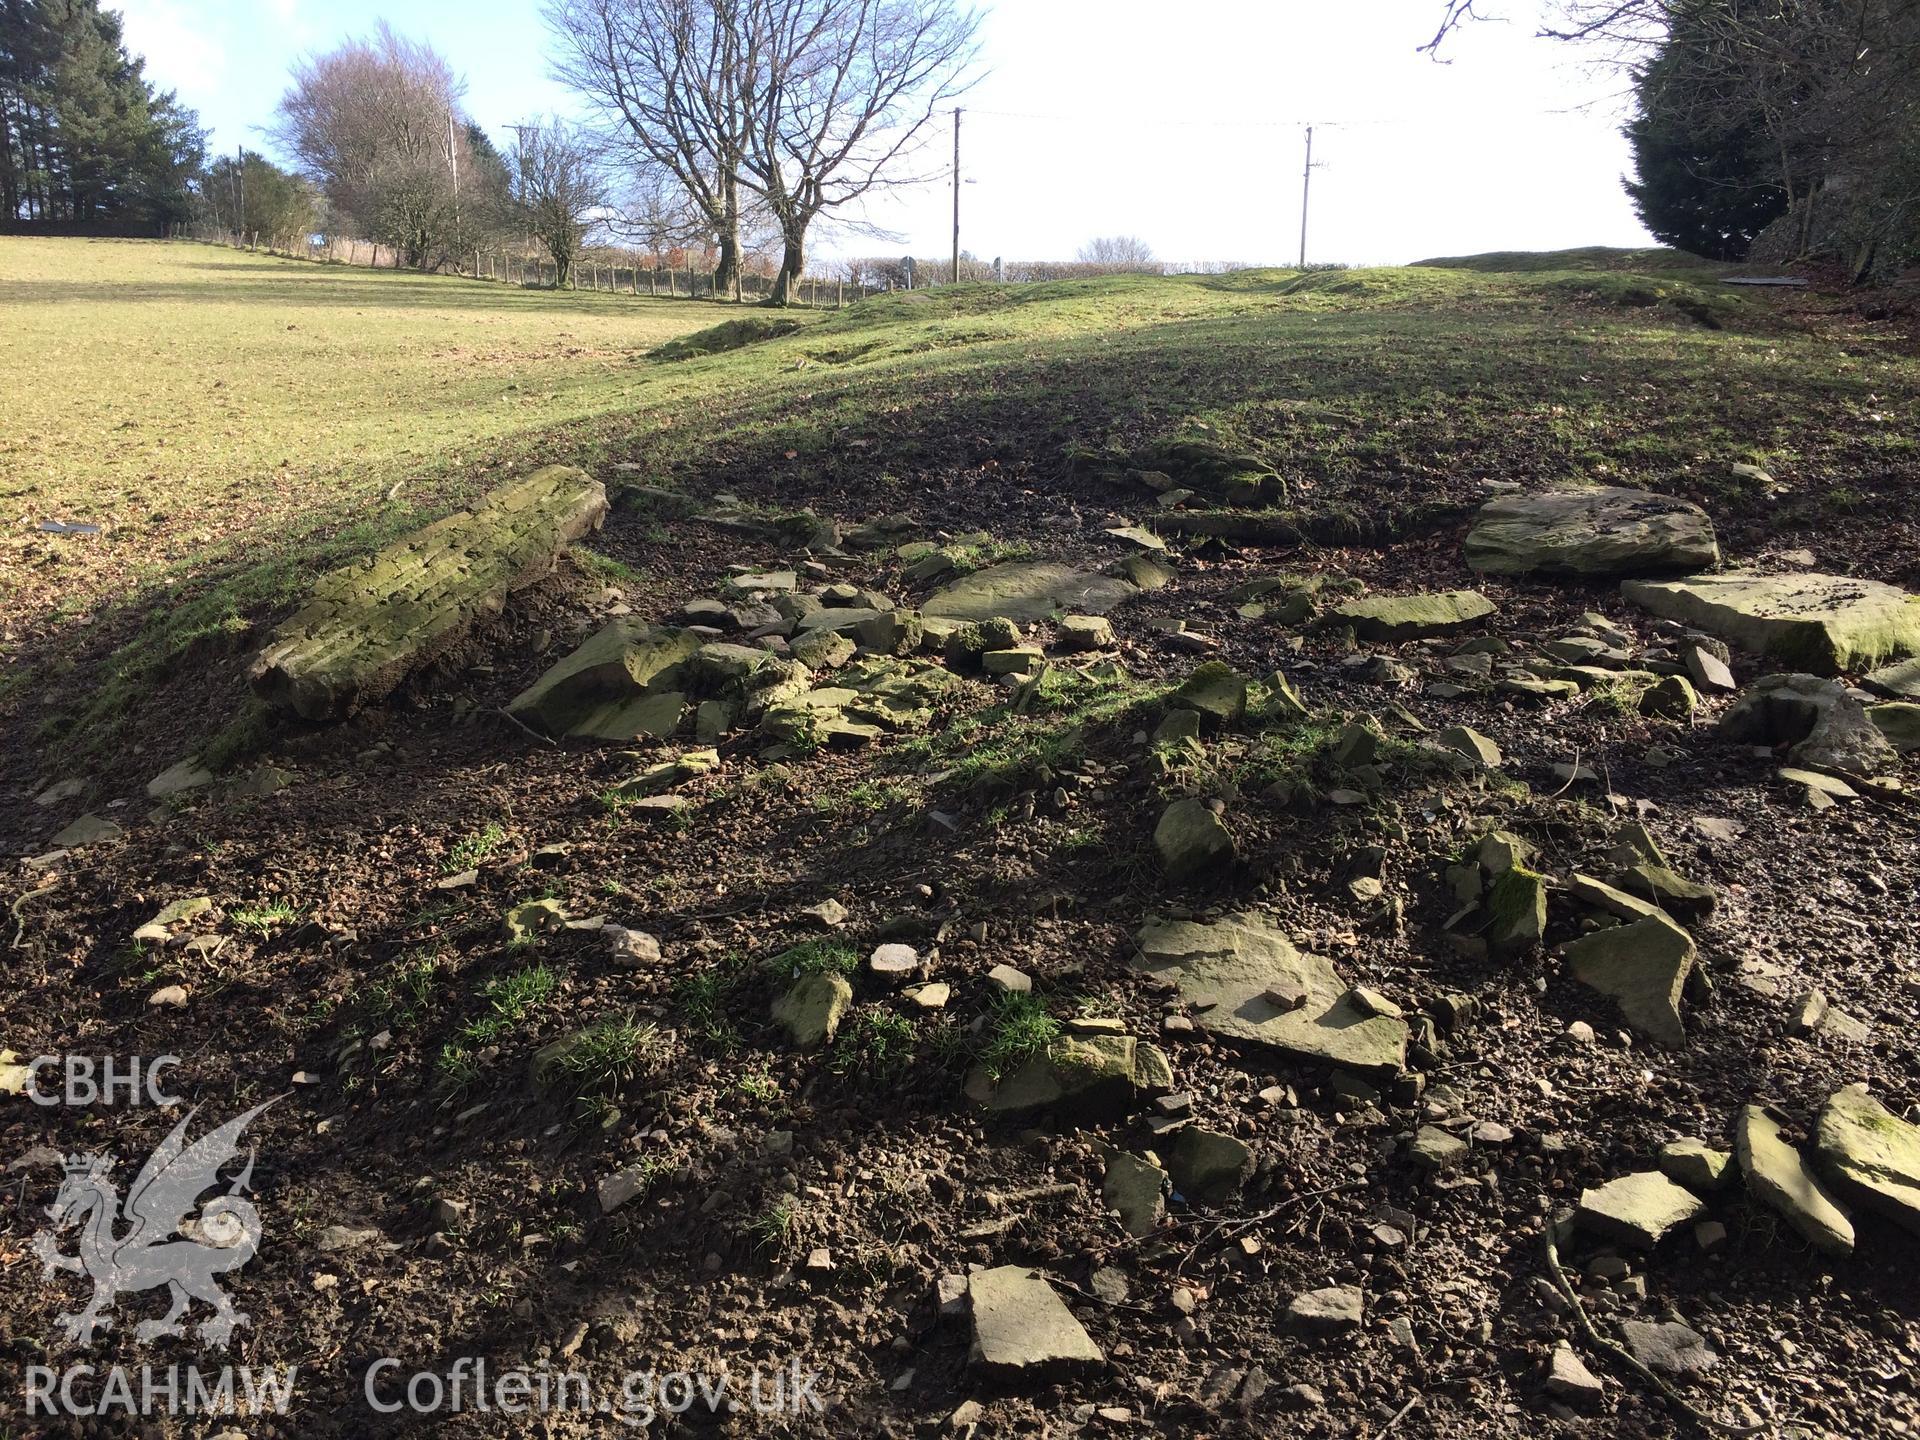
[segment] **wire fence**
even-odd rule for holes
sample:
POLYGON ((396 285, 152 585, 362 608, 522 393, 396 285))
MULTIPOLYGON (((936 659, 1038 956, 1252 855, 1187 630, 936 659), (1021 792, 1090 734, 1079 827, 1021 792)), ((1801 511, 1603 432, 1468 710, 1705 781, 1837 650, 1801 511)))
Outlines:
MULTIPOLYGON (((565 288, 637 296, 746 302, 766 300, 774 291, 774 277, 743 272, 735 285, 716 288, 714 271, 694 264, 648 264, 642 256, 609 257, 603 252, 576 260, 565 288)), ((403 253, 394 246, 344 237, 270 236, 257 232, 243 233, 205 223, 172 226, 168 238, 193 240, 241 250, 324 263, 398 270, 407 268, 403 253)), ((557 289, 559 271, 552 259, 479 247, 434 267, 434 272, 531 289, 557 289)), ((891 283, 851 281, 845 277, 803 276, 791 288, 794 303, 832 309, 895 288, 891 283)))
MULTIPOLYGON (((635 296, 744 302, 766 301, 774 291, 775 277, 743 268, 733 285, 716 288, 716 272, 690 259, 678 264, 649 263, 649 256, 596 247, 574 263, 565 288, 635 296)), ((790 296, 795 304, 834 309, 875 294, 940 287, 954 279, 950 261, 902 260, 851 259, 824 263, 818 272, 795 281, 790 296)), ((399 270, 408 268, 403 252, 391 245, 344 237, 280 236, 237 232, 207 223, 171 226, 168 236, 322 263, 399 270)), ((1145 261, 1125 263, 1000 261, 984 262, 967 257, 960 262, 960 283, 1026 284, 1121 275, 1222 275, 1254 267, 1239 261, 1145 261)), ((560 289, 554 261, 526 252, 475 247, 430 267, 434 272, 531 289, 560 289)))

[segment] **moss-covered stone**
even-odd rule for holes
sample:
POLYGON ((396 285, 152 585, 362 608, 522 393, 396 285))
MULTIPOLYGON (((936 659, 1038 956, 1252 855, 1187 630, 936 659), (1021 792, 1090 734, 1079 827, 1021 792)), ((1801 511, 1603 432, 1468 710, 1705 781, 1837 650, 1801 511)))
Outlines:
POLYGON ((1464 544, 1468 566, 1481 573, 1512 575, 1537 573, 1585 576, 1623 576, 1703 570, 1719 563, 1719 548, 1711 520, 1698 506, 1680 499, 1619 487, 1586 487, 1498 497, 1482 507, 1464 544))
POLYGON ((1686 1042, 1680 1006, 1683 990, 1695 959, 1696 947, 1690 935, 1666 916, 1658 913, 1626 924, 1602 930, 1569 943, 1564 953, 1573 978, 1614 998, 1627 1022, 1636 1032, 1664 1046, 1677 1049, 1686 1042))
POLYGON ((1515 862, 1500 873, 1488 887, 1486 902, 1489 919, 1486 936, 1489 945, 1497 952, 1511 954, 1522 952, 1540 943, 1545 931, 1547 910, 1545 877, 1515 862))
POLYGON ((632 707, 655 691, 672 689, 701 643, 692 630, 655 627, 623 618, 601 628, 508 703, 507 712, 546 735, 619 741, 670 732, 679 719, 679 708, 673 709, 670 723, 665 721, 667 707, 662 705, 643 712, 632 707))
POLYGON ((1155 828, 1154 843, 1166 873, 1173 879, 1189 878, 1231 863, 1237 850, 1233 836, 1219 816, 1197 798, 1182 798, 1168 804, 1155 828))
POLYGON ((1066 611, 1102 615, 1138 592, 1135 586, 1125 580, 1077 571, 1069 566, 1052 562, 1009 562, 975 572, 937 591, 923 606, 923 613, 931 617, 978 621, 996 617, 1022 622, 1050 619, 1066 611))
POLYGON ((1170 698, 1170 703, 1197 712, 1219 726, 1238 723, 1247 714, 1249 678, 1222 661, 1210 660, 1198 665, 1170 698))
POLYGON ((853 998, 852 984, 840 974, 822 972, 803 976, 773 1003, 771 1015, 774 1022, 782 1027, 796 1048, 809 1051, 831 1042, 853 998))
POLYGON ((1838 1189, 1850 1199, 1879 1212, 1913 1234, 1920 1235, 1920 1128, 1895 1116, 1868 1093, 1864 1085, 1853 1085, 1836 1092, 1822 1109, 1816 1123, 1815 1148, 1821 1164, 1838 1189))
POLYGON ((1315 622, 1315 629, 1350 628, 1358 640, 1374 642, 1394 642, 1452 634, 1467 629, 1496 613, 1496 607, 1476 590, 1399 595, 1348 600, 1323 610, 1315 622))
POLYGON ((1693 625, 1795 669, 1823 676, 1870 666, 1882 660, 1920 652, 1920 598, 1886 583, 1825 574, 1760 575, 1746 570, 1717 575, 1700 575, 1673 581, 1626 581, 1621 588, 1626 598, 1655 615, 1693 625))
POLYGON ((546 575, 563 547, 601 525, 609 505, 603 485, 575 467, 548 466, 493 492, 473 507, 444 518, 366 560, 322 576, 307 603, 279 627, 248 672, 257 694, 308 719, 337 718, 384 697, 411 673, 449 649, 479 621, 499 613, 507 595, 546 575))

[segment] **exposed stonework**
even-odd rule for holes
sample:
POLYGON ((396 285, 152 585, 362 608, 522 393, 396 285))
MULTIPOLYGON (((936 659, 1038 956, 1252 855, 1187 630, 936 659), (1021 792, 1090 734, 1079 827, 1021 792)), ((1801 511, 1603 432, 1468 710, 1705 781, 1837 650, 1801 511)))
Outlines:
POLYGON ((316 582, 309 602, 281 625, 250 667, 249 678, 259 695, 312 721, 343 716, 385 697, 411 673, 451 647, 478 622, 499 613, 507 596, 548 574, 561 548, 600 526, 609 508, 603 485, 575 467, 547 466, 358 563, 329 573, 316 582))

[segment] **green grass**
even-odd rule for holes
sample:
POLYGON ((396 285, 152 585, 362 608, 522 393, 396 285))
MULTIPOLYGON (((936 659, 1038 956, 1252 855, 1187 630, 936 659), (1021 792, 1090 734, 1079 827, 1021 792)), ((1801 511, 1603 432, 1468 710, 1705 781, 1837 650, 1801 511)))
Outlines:
POLYGON ((250 908, 237 909, 229 913, 229 919, 237 928, 264 938, 299 919, 299 911, 287 901, 274 901, 250 908))
POLYGON ((555 1062, 553 1079, 556 1087, 575 1097, 611 1099, 662 1056, 666 1046, 658 1028, 626 1016, 614 1016, 596 1022, 582 1030, 555 1062))
POLYGON ((405 1026, 412 1024, 420 1017, 430 1002, 437 984, 438 964, 432 955, 416 955, 403 960, 389 977, 375 985, 368 997, 366 1008, 369 1018, 380 1022, 405 1026))
POLYGON ((1030 993, 1008 992, 998 996, 988 1016, 984 1043, 980 1046, 979 1060, 990 1078, 998 1080, 1029 1059, 1047 1049, 1062 1033, 1060 1023, 1048 1013, 1045 1002, 1030 993))
POLYGON ((745 958, 737 954, 730 954, 702 969, 680 977, 671 988, 671 1000, 687 1031, 708 1049, 722 1055, 730 1055, 740 1048, 741 1038, 729 1012, 751 978, 745 958))
POLYGON ((841 1026, 829 1056, 829 1067, 836 1075, 854 1075, 869 1083, 883 1084, 899 1077, 912 1062, 918 1045, 918 1028, 911 1018, 888 1010, 864 1009, 855 1013, 841 1026))
POLYGON ((1016 713, 1009 702, 957 719, 938 735, 911 740, 894 751, 894 762, 917 771, 944 769, 950 782, 963 786, 1014 786, 1042 767, 1056 768, 1078 759, 1085 752, 1090 732, 1097 727, 1115 724, 1160 701, 1167 688, 1137 680, 1116 667, 1090 674, 1069 666, 1055 666, 1042 676, 1025 711, 1016 713))
POLYGON ((497 823, 490 823, 483 830, 456 843, 449 851, 443 866, 443 874, 455 874, 472 869, 505 846, 510 838, 509 833, 497 823))
MULTIPOLYGON (((0 448, 0 496, 16 513, 112 521, 108 535, 19 542, 0 556, 0 604, 18 619, 0 649, 8 706, 40 691, 31 726, 64 757, 110 757, 127 724, 165 691, 209 737, 242 713, 241 663, 321 568, 349 561, 540 460, 566 460, 702 495, 728 488, 771 510, 838 489, 884 510, 915 486, 975 483, 989 465, 1028 468, 1013 484, 1043 486, 1071 450, 1124 453, 1200 424, 1272 467, 1301 514, 1387 516, 1469 493, 1480 476, 1627 482, 1735 503, 1749 498, 1726 461, 1763 455, 1791 487, 1772 518, 1783 528, 1818 523, 1835 488, 1868 520, 1906 504, 1920 459, 1908 427, 1886 422, 1920 395, 1920 359, 1875 340, 1851 354, 1826 336, 1773 320, 1772 299, 1716 287, 1715 270, 1660 251, 1469 257, 1418 267, 965 286, 877 296, 838 312, 792 311, 787 334, 709 303, 533 292, 448 278, 327 268, 191 245, 0 238, 0 378, 12 405, 0 448), (758 338, 668 364, 647 357, 667 341, 715 326, 743 319, 758 338)), ((676 520, 656 515, 651 532, 670 542, 676 520)))
POLYGON ((487 981, 480 991, 486 1006, 484 1013, 466 1022, 459 1033, 464 1041, 481 1046, 498 1042, 513 1031, 536 1008, 552 998, 559 986, 559 974, 552 967, 541 964, 524 967, 487 981))
POLYGON ((743 1227, 746 1236, 755 1251, 763 1255, 776 1255, 785 1251, 793 1245, 798 1232, 798 1211, 794 1201, 782 1199, 750 1218, 743 1227))
POLYGON ((768 962, 768 968, 780 975, 791 978, 824 973, 851 975, 859 969, 859 955, 853 948, 845 944, 822 940, 809 940, 793 946, 772 957, 768 962))
POLYGON ((1568 271, 1693 272, 1723 273, 1736 272, 1743 267, 1715 262, 1677 250, 1661 247, 1634 248, 1582 247, 1557 251, 1533 252, 1490 252, 1469 256, 1432 258, 1416 262, 1417 266, 1513 274, 1568 271))

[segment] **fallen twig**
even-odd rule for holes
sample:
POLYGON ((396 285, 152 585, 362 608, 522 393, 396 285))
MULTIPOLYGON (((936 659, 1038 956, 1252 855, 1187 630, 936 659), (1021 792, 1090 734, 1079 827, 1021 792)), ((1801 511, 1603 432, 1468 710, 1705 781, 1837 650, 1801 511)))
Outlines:
POLYGON ((1620 1345, 1602 1336, 1587 1315, 1577 1293, 1561 1265, 1553 1228, 1550 1223, 1545 1230, 1545 1255, 1550 1278, 1570 1307, 1576 1325, 1589 1343, 1653 1388, 1673 1406, 1702 1427, 1722 1434, 1744 1436, 1757 1434, 1766 1428, 1764 1423, 1744 1425, 1721 1420, 1698 1409, 1673 1387, 1620 1345))
POLYGON ((1382 1440, 1396 1427, 1400 1420, 1413 1410, 1420 1402, 1421 1397, 1417 1395, 1408 1399, 1406 1403, 1387 1421, 1380 1432, 1380 1440, 1382 1440))
POLYGON ((494 708, 486 712, 501 717, 528 736, 542 744, 552 748, 556 741, 533 730, 503 708, 494 708))
MULTIPOLYGON (((1264 1211, 1237 1221, 1216 1221, 1207 1232, 1192 1242, 1173 1273, 1177 1276, 1201 1248, 1215 1239, 1232 1239, 1249 1230, 1273 1220, 1288 1210, 1305 1202, 1348 1190, 1366 1188, 1366 1182, 1354 1181, 1296 1195, 1264 1211)), ((1179 1222, 1185 1224, 1200 1223, 1196 1221, 1179 1222)))
POLYGON ((16 932, 9 948, 20 948, 23 941, 25 930, 25 921, 22 912, 24 906, 30 901, 39 896, 47 894, 58 888, 59 881, 56 879, 34 890, 29 891, 16 898, 9 908, 9 912, 16 923, 16 932))

